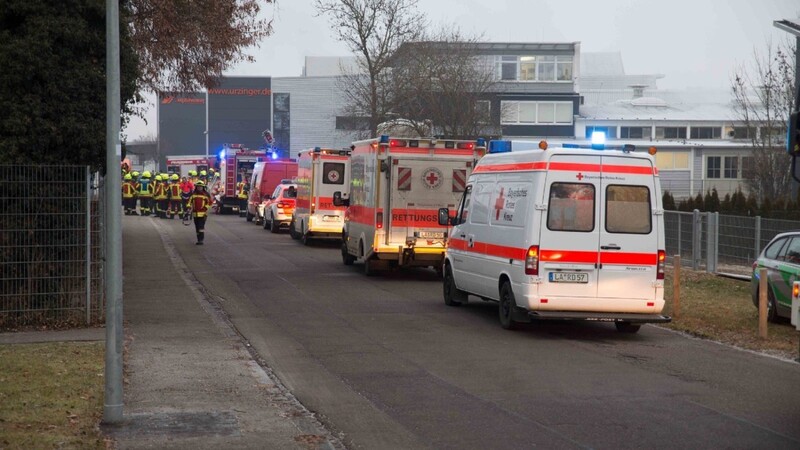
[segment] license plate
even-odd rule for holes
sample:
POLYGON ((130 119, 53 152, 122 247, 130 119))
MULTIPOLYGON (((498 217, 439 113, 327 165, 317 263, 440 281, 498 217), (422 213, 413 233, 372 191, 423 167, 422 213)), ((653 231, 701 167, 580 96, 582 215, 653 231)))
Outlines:
POLYGON ((443 239, 444 237, 444 232, 430 232, 422 231, 418 233, 418 234, 420 238, 433 239, 443 239))
POLYGON ((339 221, 339 216, 333 215, 327 215, 323 216, 323 221, 328 222, 334 222, 339 221))
POLYGON ((588 273, 574 272, 549 272, 549 282, 572 283, 588 283, 588 273))

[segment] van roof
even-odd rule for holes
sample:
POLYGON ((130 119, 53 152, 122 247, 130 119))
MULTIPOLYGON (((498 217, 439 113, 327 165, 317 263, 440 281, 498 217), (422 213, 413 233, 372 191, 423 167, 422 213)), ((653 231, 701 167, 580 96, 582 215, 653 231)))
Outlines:
POLYGON ((620 150, 606 150, 600 151, 588 149, 558 148, 549 148, 545 150, 528 150, 489 154, 481 158, 476 165, 473 173, 515 171, 543 171, 548 169, 548 164, 551 158, 564 155, 584 157, 589 161, 592 157, 611 156, 629 159, 636 166, 645 166, 649 174, 659 175, 652 156, 644 152, 633 153, 620 150))

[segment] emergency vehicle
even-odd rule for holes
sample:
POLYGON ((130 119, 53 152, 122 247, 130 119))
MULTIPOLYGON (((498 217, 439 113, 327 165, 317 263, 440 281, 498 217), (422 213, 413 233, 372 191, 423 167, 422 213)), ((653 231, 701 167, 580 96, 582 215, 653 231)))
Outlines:
POLYGON ((198 173, 203 170, 207 170, 214 165, 216 158, 212 156, 198 155, 182 155, 178 156, 166 156, 167 172, 177 174, 181 177, 188 177, 191 169, 198 173))
POLYGON ((342 195, 335 195, 336 201, 349 205, 343 231, 342 256, 344 264, 349 265, 359 259, 364 260, 364 270, 368 275, 380 270, 398 267, 421 266, 441 270, 447 235, 447 228, 438 223, 437 216, 439 208, 456 206, 465 189, 467 180, 475 163, 485 152, 485 141, 452 140, 421 138, 393 138, 385 135, 380 138, 356 142, 351 156, 352 172, 349 189, 349 199, 342 195))
POLYGON ((537 150, 513 152, 509 141, 491 141, 489 154, 480 160, 474 169, 454 215, 447 208, 439 211, 439 223, 453 225, 444 262, 443 294, 446 305, 456 306, 466 301, 468 294, 499 303, 499 318, 503 328, 514 328, 516 323, 534 320, 586 320, 615 322, 618 331, 634 333, 646 322, 667 322, 671 319, 660 314, 664 306, 665 239, 660 182, 652 154, 657 150, 638 152, 630 144, 621 150, 574 148, 549 148, 544 140, 537 150))
POLYGON ((250 182, 256 163, 266 161, 268 157, 266 151, 262 150, 252 150, 245 148, 240 144, 225 144, 223 150, 219 152, 220 166, 219 172, 223 190, 217 199, 218 204, 217 207, 220 213, 236 211, 243 215, 245 211, 239 211, 240 200, 237 195, 237 184, 241 181, 250 182))
POLYGON ((289 227, 290 236, 294 239, 300 239, 307 246, 312 239, 341 239, 345 207, 333 205, 333 195, 335 191, 340 191, 348 185, 350 176, 350 149, 339 150, 317 147, 301 151, 298 156, 298 169, 296 181, 297 193, 294 212, 289 227))
POLYGON ((268 201, 278 185, 288 180, 292 180, 297 174, 297 162, 292 159, 270 159, 263 162, 259 162, 255 164, 250 181, 250 187, 246 217, 248 222, 256 218, 256 224, 261 224, 264 218, 264 204, 268 201))

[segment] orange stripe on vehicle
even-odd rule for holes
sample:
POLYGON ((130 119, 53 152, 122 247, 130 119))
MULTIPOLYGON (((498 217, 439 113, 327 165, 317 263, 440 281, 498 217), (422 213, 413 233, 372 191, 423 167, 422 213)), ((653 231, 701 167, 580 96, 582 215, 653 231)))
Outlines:
POLYGON ((600 262, 604 264, 625 265, 636 265, 653 266, 657 265, 658 259, 656 253, 628 253, 606 252, 601 252, 600 257, 600 262))
POLYGON ((591 172, 614 173, 639 174, 652 175, 654 172, 652 167, 638 166, 617 165, 577 163, 551 162, 547 170, 562 171, 591 172))
POLYGON ((520 163, 498 164, 491 164, 479 165, 474 169, 474 173, 496 172, 517 171, 524 171, 545 170, 547 166, 546 162, 530 162, 528 163, 520 163))
POLYGON ((552 250, 542 249, 540 252, 540 261, 570 263, 588 263, 592 264, 597 263, 598 257, 598 252, 594 251, 583 251, 561 250, 552 250))

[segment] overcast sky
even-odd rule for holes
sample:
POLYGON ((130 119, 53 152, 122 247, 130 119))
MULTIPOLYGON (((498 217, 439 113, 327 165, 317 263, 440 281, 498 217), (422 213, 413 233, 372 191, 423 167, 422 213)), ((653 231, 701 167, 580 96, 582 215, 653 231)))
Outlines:
MULTIPOLYGON (((621 51, 626 74, 664 74, 658 85, 663 89, 677 89, 689 87, 728 89, 732 70, 752 57, 754 49, 764 48, 768 40, 784 39, 787 34, 771 25, 774 20, 800 16, 800 1, 796 0, 533 0, 419 0, 419 6, 433 24, 455 24, 464 31, 471 31, 493 42, 580 42, 582 52, 621 51)), ((233 75, 297 76, 301 74, 305 56, 344 56, 350 54, 347 48, 335 39, 325 18, 316 16, 310 0, 278 0, 276 7, 268 7, 268 14, 274 15, 274 34, 263 41, 260 48, 251 50, 257 62, 239 65, 226 73, 233 75)), ((155 135, 155 106, 146 113, 148 124, 133 118, 126 131, 129 141, 144 135, 155 135)))

